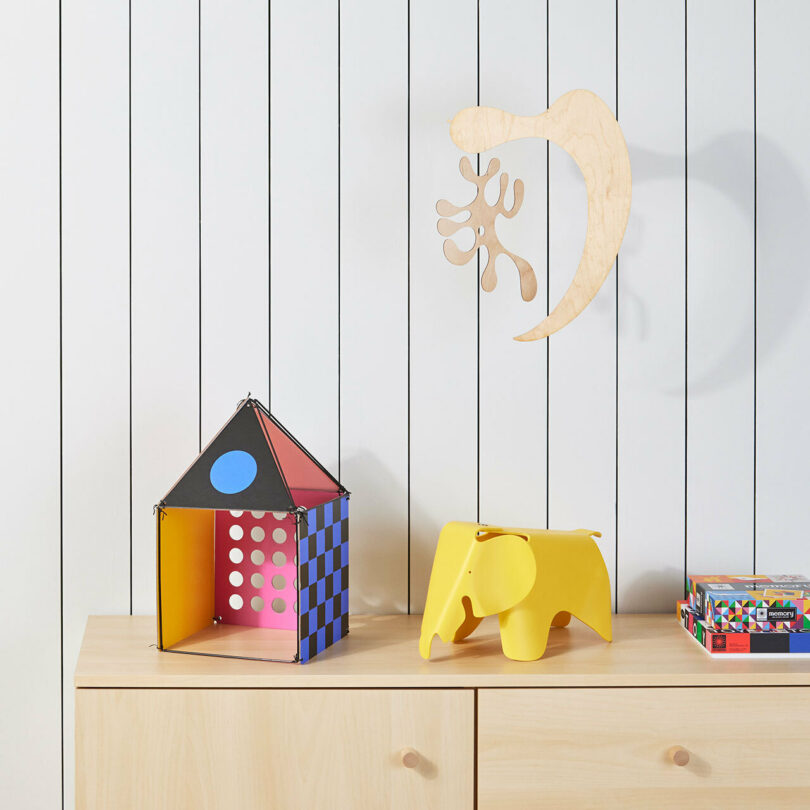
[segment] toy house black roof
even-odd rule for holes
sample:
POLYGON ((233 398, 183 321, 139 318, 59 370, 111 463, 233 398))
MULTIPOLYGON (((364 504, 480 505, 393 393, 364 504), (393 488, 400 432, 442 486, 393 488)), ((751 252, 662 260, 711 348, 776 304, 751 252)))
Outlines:
POLYGON ((290 511, 311 505, 314 495, 321 502, 346 492, 339 482, 282 426, 258 400, 249 397, 240 402, 234 414, 197 457, 159 504, 164 507, 175 507, 238 510, 290 511))

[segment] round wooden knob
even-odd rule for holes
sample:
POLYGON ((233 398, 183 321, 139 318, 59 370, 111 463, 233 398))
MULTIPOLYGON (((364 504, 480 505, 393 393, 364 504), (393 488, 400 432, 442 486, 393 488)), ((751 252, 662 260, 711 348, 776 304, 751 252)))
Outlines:
POLYGON ((676 745, 671 747, 668 752, 669 759, 677 766, 684 766, 688 764, 690 759, 689 751, 680 745, 676 745))
POLYGON ((418 765, 420 758, 419 753, 414 749, 410 747, 405 747, 400 752, 400 756, 403 767, 411 769, 414 768, 418 765))

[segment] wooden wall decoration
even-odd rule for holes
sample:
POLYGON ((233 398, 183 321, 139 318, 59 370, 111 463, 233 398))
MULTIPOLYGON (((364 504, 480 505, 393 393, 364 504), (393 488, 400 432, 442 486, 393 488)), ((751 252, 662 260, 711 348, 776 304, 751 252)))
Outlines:
MULTIPOLYGON (((573 157, 585 179, 588 203, 588 223, 584 248, 575 276, 563 297, 550 314, 538 325, 515 338, 523 342, 547 337, 568 324, 582 312, 602 286, 618 253, 628 220, 631 200, 631 173, 628 150, 621 130, 611 110, 596 94, 586 90, 573 90, 563 95, 540 115, 529 117, 516 116, 499 109, 487 107, 471 107, 460 111, 451 121, 450 132, 453 142, 466 152, 478 153, 516 139, 532 137, 544 138, 560 146, 573 157)), ((490 249, 487 240, 478 234, 473 252, 482 244, 490 249)), ((471 219, 458 225, 462 227, 474 224, 471 204, 471 219)), ((489 282, 494 288, 494 269, 489 282)), ((451 211, 442 201, 443 210, 451 211)), ((482 279, 484 290, 488 288, 482 279)))
POLYGON ((481 246, 487 247, 488 260, 481 278, 481 287, 488 292, 492 291, 498 282, 494 263, 498 255, 506 255, 513 261, 519 272, 521 295, 525 301, 531 301, 536 295, 537 283, 535 274, 531 266, 526 260, 503 247, 495 231, 495 219, 500 214, 507 218, 513 218, 522 206, 524 191, 523 183, 519 178, 514 181, 514 199, 511 209, 507 210, 504 201, 509 179, 508 173, 501 174, 499 197, 494 205, 489 205, 485 198, 485 186, 500 170, 500 162, 496 157, 491 160, 485 174, 479 176, 473 169, 470 160, 466 156, 461 158, 460 169, 462 176, 477 187, 477 193, 472 202, 465 206, 458 207, 443 199, 436 204, 436 210, 443 218, 438 221, 438 230, 441 235, 447 237, 466 227, 472 228, 475 235, 475 242, 470 250, 462 251, 451 238, 445 239, 442 252, 451 263, 459 266, 467 263, 481 246), (469 218, 459 222, 447 218, 465 211, 469 212, 469 218))

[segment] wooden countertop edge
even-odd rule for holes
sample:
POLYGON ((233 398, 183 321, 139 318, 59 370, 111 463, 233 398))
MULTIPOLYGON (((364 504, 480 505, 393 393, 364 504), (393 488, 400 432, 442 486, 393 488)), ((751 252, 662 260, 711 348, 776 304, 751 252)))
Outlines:
POLYGON ((747 673, 738 675, 715 674, 705 678, 652 677, 642 676, 635 678, 619 675, 606 677, 554 676, 538 677, 470 676, 374 676, 334 675, 286 677, 218 676, 138 676, 136 684, 131 678, 116 676, 78 676, 73 680, 76 689, 137 689, 141 688, 168 689, 202 688, 207 689, 461 689, 556 688, 644 688, 781 687, 810 686, 810 677, 805 673, 779 673, 772 677, 762 674, 747 673))

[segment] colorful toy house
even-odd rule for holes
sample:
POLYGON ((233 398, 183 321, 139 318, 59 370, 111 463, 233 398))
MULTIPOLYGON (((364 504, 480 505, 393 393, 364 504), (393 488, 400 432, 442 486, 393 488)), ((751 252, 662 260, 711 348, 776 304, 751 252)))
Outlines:
POLYGON ((157 506, 157 562, 158 648, 164 651, 304 663, 348 633, 348 492, 255 398, 241 401, 236 411, 157 506))

